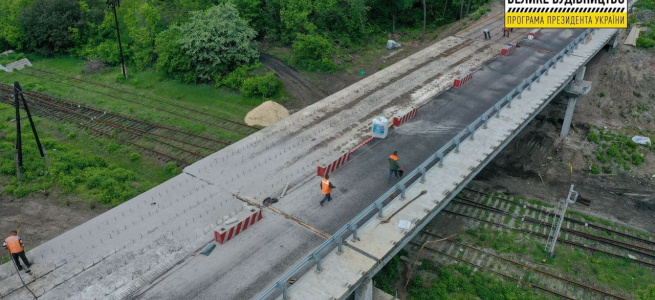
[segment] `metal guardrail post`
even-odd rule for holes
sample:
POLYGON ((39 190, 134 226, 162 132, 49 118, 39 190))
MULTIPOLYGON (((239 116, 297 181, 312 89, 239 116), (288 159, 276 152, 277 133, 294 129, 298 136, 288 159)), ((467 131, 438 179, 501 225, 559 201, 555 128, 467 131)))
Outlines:
POLYGON ((316 253, 312 253, 312 258, 316 263, 316 271, 320 273, 321 272, 322 272, 321 260, 320 259, 316 253))
POLYGON ((467 130, 469 133, 469 138, 470 140, 474 140, 475 127, 473 125, 469 125, 468 127, 467 125, 467 130))
POLYGON ((406 188, 404 184, 402 183, 398 183, 397 186, 400 191, 401 191, 401 195, 400 195, 403 200, 405 199, 405 190, 406 188))
POLYGON ((337 254, 342 254, 343 252, 343 241, 341 237, 339 236, 335 236, 334 238, 337 243, 337 254))
MULTIPOLYGON (((507 106, 508 108, 512 108, 511 107, 512 98, 510 97, 508 97, 507 104, 508 102, 507 106)), ((519 100, 521 95, 522 93, 523 92, 519 92, 519 100)))
POLYGON ((494 106, 495 111, 496 111, 495 113, 495 117, 498 118, 500 117, 500 112, 501 108, 499 103, 496 103, 494 106))
POLYGON ((459 137, 456 136, 454 139, 455 149, 455 153, 459 153, 459 149, 460 145, 459 137))
POLYGON ((358 229, 356 224, 351 223, 350 222, 348 226, 349 228, 349 229, 353 231, 352 236, 353 234, 353 239, 356 240, 358 239, 357 234, 357 229, 358 229))
POLYGON ((482 125, 483 129, 487 129, 488 127, 487 128, 488 122, 488 118, 486 114, 482 116, 483 126, 482 125))
POLYGON ((285 283, 281 282, 278 281, 276 285, 282 292, 282 296, 284 300, 288 300, 288 297, 286 285, 285 283))
POLYGON ((375 205, 378 210, 378 214, 377 215, 379 219, 382 219, 383 217, 383 207, 382 203, 378 202, 375 202, 375 205))
POLYGON ((437 156, 439 160, 439 164, 438 165, 439 167, 443 167, 444 154, 441 150, 437 152, 437 156))
POLYGON ((426 177, 426 172, 425 168, 421 167, 418 169, 421 174, 421 178, 420 181, 421 183, 425 183, 426 177))

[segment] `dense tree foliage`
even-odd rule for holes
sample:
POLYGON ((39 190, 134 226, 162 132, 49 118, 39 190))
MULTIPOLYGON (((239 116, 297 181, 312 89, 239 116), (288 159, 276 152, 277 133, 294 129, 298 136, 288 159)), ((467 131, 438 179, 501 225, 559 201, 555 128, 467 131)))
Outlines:
MULTIPOLYGON (((468 12, 472 13, 488 0, 224 0, 123 0, 117 10, 124 55, 128 63, 139 69, 153 67, 170 77, 186 82, 210 82, 237 90, 242 90, 244 81, 249 78, 248 87, 254 86, 250 66, 243 77, 243 70, 235 71, 240 65, 248 66, 257 60, 258 54, 254 38, 293 47, 292 63, 297 67, 314 71, 334 71, 338 66, 333 62, 343 49, 363 44, 399 30, 423 27, 424 2, 429 26, 433 27, 452 22, 468 12), (235 78, 242 78, 236 83, 235 78)), ((98 58, 109 64, 117 64, 120 60, 114 16, 104 0, 0 0, 0 50, 11 48, 46 54, 66 53, 86 58, 98 58)))
POLYGON ((182 49, 192 60, 196 77, 201 81, 211 81, 233 70, 240 65, 247 65, 253 63, 259 56, 254 38, 256 33, 239 16, 236 8, 231 2, 223 5, 213 6, 205 11, 193 13, 189 22, 180 25, 181 37, 179 41, 182 49))
POLYGON ((73 36, 73 31, 84 31, 86 27, 84 15, 86 12, 82 10, 78 2, 66 0, 37 0, 26 6, 19 16, 18 21, 22 30, 23 35, 21 38, 24 48, 48 55, 59 52, 63 52, 75 46, 73 36))

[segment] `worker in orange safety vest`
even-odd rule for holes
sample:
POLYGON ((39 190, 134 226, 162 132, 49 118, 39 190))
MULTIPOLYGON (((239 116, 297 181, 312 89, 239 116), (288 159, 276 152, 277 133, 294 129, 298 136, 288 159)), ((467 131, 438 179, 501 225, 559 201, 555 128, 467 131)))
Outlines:
POLYGON ((323 206, 324 202, 327 201, 331 201, 331 196, 332 188, 336 187, 330 182, 328 173, 324 177, 321 181, 320 187, 321 187, 322 194, 325 194, 324 198, 320 201, 320 205, 323 206))
POLYGON ((19 256, 27 267, 26 273, 30 273, 30 269, 31 263, 27 259, 24 251, 23 242, 21 238, 16 234, 18 234, 16 230, 13 230, 8 238, 6 238, 3 244, 4 248, 8 249, 19 271, 23 269, 23 268, 19 261, 19 256))
POLYGON ((392 155, 390 155, 388 159, 390 172, 389 173, 388 179, 388 183, 390 183, 393 175, 397 178, 399 177, 399 173, 398 171, 402 168, 399 162, 398 161, 398 152, 394 151, 392 155))

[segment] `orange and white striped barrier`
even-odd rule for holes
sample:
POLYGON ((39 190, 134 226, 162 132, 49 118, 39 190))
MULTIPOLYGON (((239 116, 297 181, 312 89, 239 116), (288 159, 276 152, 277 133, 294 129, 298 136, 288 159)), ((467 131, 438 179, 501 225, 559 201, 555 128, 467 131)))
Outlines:
POLYGON ((364 141, 355 147, 351 150, 350 149, 350 153, 352 153, 356 151, 357 150, 362 147, 373 139, 373 137, 370 137, 368 138, 364 141))
POLYGON ((318 166, 317 171, 317 176, 321 176, 322 177, 327 174, 329 174, 347 163, 350 159, 350 157, 351 151, 348 151, 340 157, 327 166, 318 166))
POLYGON ((222 227, 219 231, 215 231, 215 238, 216 242, 222 244, 245 230, 256 222, 262 219, 262 210, 257 208, 253 213, 243 220, 233 224, 229 227, 222 227))
POLYGON ((516 48, 516 44, 514 44, 512 43, 505 46, 501 51, 501 55, 504 56, 508 55, 513 52, 516 48))
POLYGON ((393 120, 393 126, 395 126, 397 127, 405 123, 414 117, 415 117, 417 112, 418 108, 414 108, 404 115, 400 117, 394 117, 393 120))
POLYGON ((529 40, 533 40, 537 34, 540 30, 541 29, 533 29, 533 30, 529 32, 527 37, 529 40))
POLYGON ((460 78, 454 80, 454 82, 453 86, 457 88, 464 84, 472 79, 472 73, 471 73, 467 75, 460 79, 460 78))

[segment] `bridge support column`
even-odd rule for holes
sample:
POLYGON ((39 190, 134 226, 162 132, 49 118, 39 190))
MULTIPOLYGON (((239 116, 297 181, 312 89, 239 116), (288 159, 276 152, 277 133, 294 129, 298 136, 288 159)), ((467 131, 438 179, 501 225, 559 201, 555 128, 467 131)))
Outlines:
POLYGON ((357 300, 372 300, 373 296, 373 284, 371 278, 366 278, 362 283, 355 291, 355 295, 354 299, 357 300))
POLYGON ((573 78, 569 85, 565 90, 565 94, 567 95, 569 100, 562 127, 560 135, 561 138, 564 138, 568 135, 571 124, 572 119, 577 101, 579 96, 586 95, 589 91, 591 87, 591 82, 583 80, 586 70, 586 66, 582 66, 576 73, 573 78))
POLYGON ((561 138, 565 138, 568 134, 570 127, 575 108, 575 106, 577 102, 577 96, 571 96, 573 97, 569 97, 569 101, 565 115, 561 132, 560 136, 561 138))

